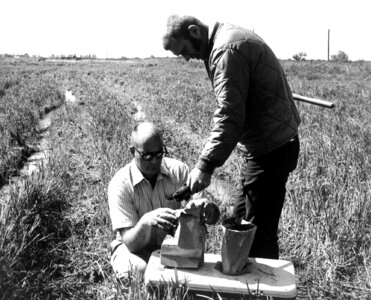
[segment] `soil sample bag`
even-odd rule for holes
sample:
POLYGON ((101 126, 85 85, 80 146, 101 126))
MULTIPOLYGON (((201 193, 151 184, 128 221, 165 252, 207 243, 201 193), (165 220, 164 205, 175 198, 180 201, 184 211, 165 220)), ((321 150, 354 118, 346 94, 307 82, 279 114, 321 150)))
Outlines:
POLYGON ((174 236, 168 235, 165 238, 161 246, 161 264, 168 267, 191 268, 199 268, 204 263, 204 250, 206 239, 206 227, 200 220, 200 212, 201 208, 191 208, 177 211, 180 213, 178 221, 178 226, 175 232, 174 236))
POLYGON ((229 275, 240 275, 248 272, 248 266, 250 263, 248 259, 249 252, 255 235, 256 229, 256 225, 249 223, 244 223, 242 224, 236 223, 234 218, 230 218, 223 221, 222 223, 224 234, 222 245, 222 249, 221 254, 222 262, 217 265, 217 269, 224 274, 229 275))

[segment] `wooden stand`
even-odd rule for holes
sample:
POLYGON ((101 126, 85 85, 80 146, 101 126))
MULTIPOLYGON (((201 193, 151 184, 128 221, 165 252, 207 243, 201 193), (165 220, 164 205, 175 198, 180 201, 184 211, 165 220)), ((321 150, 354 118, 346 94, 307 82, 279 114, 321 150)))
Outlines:
POLYGON ((225 275, 215 268, 217 262, 221 261, 220 255, 212 254, 204 254, 204 264, 198 269, 191 269, 169 268, 162 265, 160 261, 160 251, 158 250, 153 252, 148 264, 145 274, 145 282, 147 286, 156 287, 167 284, 171 285, 175 284, 187 286, 191 292, 202 295, 208 295, 215 292, 222 296, 225 295, 243 295, 259 297, 271 297, 281 299, 295 299, 297 292, 296 288, 294 268, 291 262, 282 260, 277 260, 257 258, 248 258, 251 262, 248 273, 242 275, 236 276, 225 275))

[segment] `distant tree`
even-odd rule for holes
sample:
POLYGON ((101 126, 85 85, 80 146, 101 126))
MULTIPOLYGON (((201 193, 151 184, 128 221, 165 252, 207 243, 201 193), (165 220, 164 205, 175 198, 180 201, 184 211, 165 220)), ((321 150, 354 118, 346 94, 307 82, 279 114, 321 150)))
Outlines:
POLYGON ((91 59, 92 60, 97 58, 95 54, 89 54, 84 57, 86 59, 91 59))
POLYGON ((348 55, 344 52, 343 51, 339 51, 338 54, 334 55, 331 55, 331 60, 334 61, 338 61, 345 62, 349 61, 348 55))
POLYGON ((300 52, 298 53, 297 53, 293 55, 293 59, 298 60, 296 61, 305 60, 305 57, 308 55, 304 52, 300 52))

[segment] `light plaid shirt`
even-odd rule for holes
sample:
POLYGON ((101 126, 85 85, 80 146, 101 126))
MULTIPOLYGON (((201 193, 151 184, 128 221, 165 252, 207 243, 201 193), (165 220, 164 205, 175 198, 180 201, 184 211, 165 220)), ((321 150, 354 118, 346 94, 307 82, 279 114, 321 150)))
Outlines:
MULTIPOLYGON (((177 160, 165 157, 162 161, 161 170, 157 177, 156 185, 153 189, 150 182, 145 179, 137 167, 134 160, 116 173, 109 184, 108 189, 108 200, 113 231, 115 231, 121 228, 127 228, 134 227, 142 216, 146 213, 155 209, 163 207, 168 207, 173 209, 177 209, 181 208, 181 203, 174 200, 171 201, 167 200, 175 191, 186 183, 189 172, 189 169, 187 165, 177 160)), ((161 244, 166 234, 161 230, 155 228, 152 232, 151 244, 161 244)))

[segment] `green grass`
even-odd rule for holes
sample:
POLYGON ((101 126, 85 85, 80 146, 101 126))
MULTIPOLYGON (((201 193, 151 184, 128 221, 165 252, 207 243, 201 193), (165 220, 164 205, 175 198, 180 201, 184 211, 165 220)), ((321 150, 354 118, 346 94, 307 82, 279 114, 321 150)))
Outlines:
MULTIPOLYGON (((176 59, 114 62, 66 62, 0 61, 1 165, 3 184, 16 173, 20 163, 12 163, 27 154, 20 155, 22 149, 35 144, 38 137, 37 121, 49 110, 62 104, 64 91, 70 88, 83 104, 65 106, 56 113, 50 132, 50 140, 52 152, 50 164, 43 174, 27 181, 19 188, 14 188, 0 228, 0 299, 61 299, 65 298, 124 299, 144 299, 147 291, 139 275, 127 291, 116 281, 109 265, 109 245, 113 237, 109 218, 106 191, 108 183, 116 171, 131 160, 127 145, 137 103, 141 104, 148 117, 163 127, 170 156, 184 161, 193 167, 212 126, 212 115, 216 105, 214 96, 203 65, 196 62, 187 63, 176 59), (15 131, 21 142, 11 136, 15 131)), ((287 198, 282 217, 280 229, 281 258, 291 260, 295 266, 299 296, 303 298, 356 299, 371 297, 371 200, 370 162, 371 152, 370 97, 371 64, 366 62, 346 63, 306 62, 282 61, 283 65, 294 93, 335 102, 336 107, 332 110, 297 102, 302 120, 300 129, 301 149, 298 168, 289 178, 287 198)), ((209 188, 224 213, 228 210, 234 185, 238 179, 238 157, 234 152, 224 166, 216 170, 217 185, 225 187, 225 193, 215 194, 216 187, 209 188)), ((207 252, 219 253, 221 245, 220 228, 212 225, 206 247, 207 252)), ((186 290, 169 287, 164 299, 181 299, 186 290)))
POLYGON ((0 143, 0 186, 8 182, 10 176, 15 176, 27 157, 34 151, 38 136, 38 122, 46 113, 62 104, 63 100, 60 86, 56 82, 51 74, 37 68, 20 66, 1 62, 2 66, 0 70, 0 134, 1 138, 0 143))

